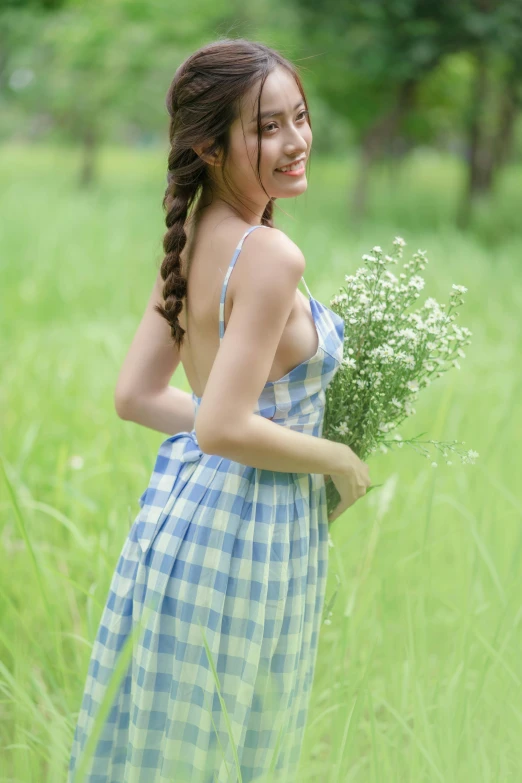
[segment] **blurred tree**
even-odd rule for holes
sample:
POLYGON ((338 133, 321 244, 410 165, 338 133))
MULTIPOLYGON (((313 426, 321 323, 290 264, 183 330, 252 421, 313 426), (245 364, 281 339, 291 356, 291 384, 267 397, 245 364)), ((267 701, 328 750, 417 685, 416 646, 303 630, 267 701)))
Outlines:
POLYGON ((23 28, 22 23, 30 19, 36 12, 45 11, 56 11, 64 5, 65 0, 2 0, 0 8, 0 90, 5 87, 7 66, 11 50, 15 48, 20 41, 23 28))
POLYGON ((427 0, 324 0, 319 6, 311 0, 295 0, 301 10, 302 26, 308 42, 308 49, 328 52, 328 56, 318 60, 315 72, 322 88, 323 97, 342 114, 348 115, 355 129, 360 146, 359 167, 349 209, 356 219, 365 213, 370 168, 377 159, 390 152, 407 116, 415 106, 419 89, 426 77, 434 71, 447 53, 458 49, 459 45, 455 22, 459 12, 454 3, 444 1, 434 4, 427 0))
POLYGON ((470 0, 461 21, 466 49, 471 53, 474 71, 472 89, 466 115, 468 142, 468 163, 467 180, 457 217, 458 224, 462 229, 469 224, 474 202, 490 197, 500 169, 509 159, 512 146, 515 120, 522 103, 522 5, 520 0, 470 0))
POLYGON ((411 134, 402 148, 406 152, 415 141, 416 132, 425 133, 427 125, 419 115, 412 123, 411 116, 429 107, 419 107, 425 85, 448 59, 467 52, 474 64, 474 89, 463 119, 463 130, 468 138, 468 184, 459 218, 464 225, 469 217, 470 204, 476 193, 491 186, 494 171, 505 160, 519 103, 520 61, 522 49, 521 0, 440 0, 436 3, 426 0, 323 0, 320 6, 311 0, 294 0, 299 10, 307 50, 327 55, 317 60, 314 72, 323 100, 352 122, 360 148, 360 161, 350 204, 351 215, 359 219, 365 212, 370 168, 376 160, 397 149, 397 137, 409 130, 411 134), (491 91, 491 97, 503 95, 496 110, 486 99, 491 91), (493 116, 496 131, 492 134, 486 131, 493 116))
POLYGON ((30 43, 24 50, 24 61, 36 76, 19 98, 30 109, 49 113, 65 137, 79 142, 83 151, 79 182, 84 187, 94 180, 97 149, 113 126, 120 124, 122 116, 129 123, 141 124, 144 129, 150 126, 150 114, 156 114, 159 125, 167 126, 165 95, 178 64, 192 51, 203 43, 205 34, 215 38, 214 23, 226 20, 227 0, 199 0, 191 5, 191 13, 187 13, 184 4, 159 2, 145 3, 141 0, 107 0, 97 5, 81 0, 72 0, 59 12, 38 17, 39 26, 30 43))

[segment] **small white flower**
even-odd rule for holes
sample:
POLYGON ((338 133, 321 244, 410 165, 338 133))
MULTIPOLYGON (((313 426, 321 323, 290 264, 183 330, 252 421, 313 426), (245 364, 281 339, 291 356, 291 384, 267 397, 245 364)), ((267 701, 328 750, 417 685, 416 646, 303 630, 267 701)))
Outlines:
POLYGON ((431 465, 433 467, 437 467, 437 462, 432 462, 431 465))
POLYGON ((466 293, 468 289, 464 286, 460 285, 457 285, 453 284, 451 288, 459 293, 466 293))
POLYGON ((398 279, 393 273, 388 270, 387 269, 384 273, 389 280, 393 283, 398 283, 398 279))
POLYGON ((407 244, 406 243, 403 238, 402 238, 398 236, 394 238, 393 245, 400 246, 398 247, 403 247, 407 244))
POLYGON ((355 369, 356 369, 356 362, 353 358, 347 357, 346 357, 342 359, 342 364, 350 368, 355 369))
POLYGON ((425 284, 425 282, 423 278, 417 275, 413 276, 412 276, 408 282, 408 285, 418 290, 422 290, 425 284))
POLYGON ((337 431, 342 435, 346 435, 350 433, 350 431, 345 420, 339 425, 336 427, 337 431))
POLYGON ((73 469, 78 470, 82 469, 84 465, 84 458, 79 455, 75 455, 70 458, 69 463, 70 465, 73 469))
POLYGON ((369 254, 365 254, 362 256, 362 260, 372 262, 378 261, 376 257, 369 254))
POLYGON ((419 391, 419 385, 417 381, 415 380, 408 380, 406 384, 407 387, 410 391, 415 392, 419 391))
POLYGON ((403 328, 405 329, 401 329, 398 333, 398 336, 401 337, 414 341, 415 341, 419 338, 417 334, 413 329, 409 328, 403 328))
POLYGON ((372 252, 381 253, 382 253, 382 248, 379 246, 375 246, 372 248, 372 252))

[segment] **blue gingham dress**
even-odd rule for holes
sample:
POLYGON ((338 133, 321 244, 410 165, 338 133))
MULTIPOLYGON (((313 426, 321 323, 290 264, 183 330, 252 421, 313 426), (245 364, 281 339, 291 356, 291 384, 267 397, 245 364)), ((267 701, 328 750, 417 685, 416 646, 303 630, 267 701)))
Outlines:
MULTIPOLYGON (((99 734, 83 780, 89 783, 248 783, 267 779, 295 783, 314 672, 324 602, 328 559, 328 527, 324 475, 318 474, 279 472, 249 466, 201 451, 193 428, 167 438, 160 446, 149 484, 139 499, 140 509, 121 550, 93 647, 69 765, 68 783, 82 783, 75 774, 124 643, 133 631, 137 633, 130 658, 99 734), (211 667, 203 639, 203 629, 213 662, 211 667)), ((343 359, 344 319, 313 298, 303 277, 319 339, 316 353, 276 381, 266 382, 254 412, 280 425, 321 437, 326 389, 343 359)), ((252 226, 242 236, 226 274, 220 299, 219 338, 224 336, 224 305, 227 283, 247 234, 261 226, 252 226)), ((201 398, 193 394, 196 415, 201 398)))

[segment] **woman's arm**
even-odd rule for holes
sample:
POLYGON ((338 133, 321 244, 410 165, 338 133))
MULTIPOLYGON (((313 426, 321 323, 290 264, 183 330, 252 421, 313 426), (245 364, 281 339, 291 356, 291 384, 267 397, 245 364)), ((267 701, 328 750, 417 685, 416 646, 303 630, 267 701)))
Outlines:
POLYGON ((248 466, 271 471, 303 473, 346 474, 352 471, 359 463, 359 459, 349 447, 343 444, 301 432, 287 426, 283 426, 256 414, 251 414, 247 420, 242 419, 240 428, 231 431, 222 435, 222 440, 202 445, 201 437, 196 433, 200 447, 207 453, 215 454, 248 466))
POLYGON ((118 377, 114 395, 115 408, 120 418, 134 421, 144 426, 170 435, 182 431, 192 431, 195 421, 194 402, 190 394, 174 387, 169 386, 169 382, 180 361, 179 353, 171 337, 169 324, 154 309, 154 305, 162 299, 163 281, 159 272, 158 273, 144 313, 123 363, 118 377))
POLYGON ((169 386, 157 394, 147 394, 140 398, 135 397, 125 405, 116 406, 117 414, 123 419, 133 421, 143 426, 171 435, 184 431, 190 432, 194 427, 195 419, 195 412, 194 401, 191 394, 173 386, 169 386))
POLYGON ((234 269, 236 285, 232 309, 226 329, 207 381, 197 415, 195 427, 198 442, 203 452, 216 454, 249 466, 273 471, 334 474, 349 473, 358 462, 358 458, 348 446, 282 426, 253 412, 265 386, 283 330, 292 310, 297 287, 304 269, 304 258, 300 250, 278 229, 252 233, 234 269))

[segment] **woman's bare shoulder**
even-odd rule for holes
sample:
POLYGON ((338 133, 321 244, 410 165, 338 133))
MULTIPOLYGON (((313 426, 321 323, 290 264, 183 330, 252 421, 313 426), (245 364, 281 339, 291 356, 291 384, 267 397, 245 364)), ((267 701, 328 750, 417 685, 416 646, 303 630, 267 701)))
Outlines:
POLYGON ((269 226, 259 230, 254 231, 249 235, 249 239, 255 238, 251 245, 256 247, 264 251, 269 250, 277 253, 279 259, 287 257, 290 261, 295 259, 304 262, 304 255, 299 247, 285 232, 278 228, 269 226))

